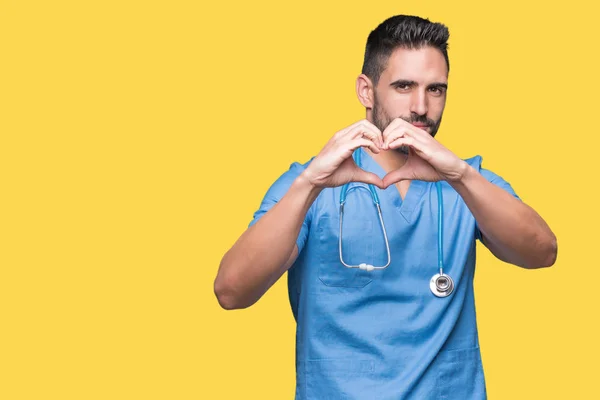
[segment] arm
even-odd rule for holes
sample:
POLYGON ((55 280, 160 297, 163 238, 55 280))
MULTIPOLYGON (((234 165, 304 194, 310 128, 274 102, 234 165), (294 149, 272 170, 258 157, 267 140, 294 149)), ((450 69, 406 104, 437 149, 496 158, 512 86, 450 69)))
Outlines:
POLYGON ((351 181, 370 183, 382 187, 383 183, 377 175, 358 168, 352 159, 352 152, 363 145, 377 153, 380 151, 376 144, 381 144, 381 131, 366 120, 362 120, 336 133, 303 172, 297 176, 282 196, 279 192, 282 186, 277 186, 276 194, 268 206, 268 210, 255 224, 249 227, 222 259, 214 285, 215 294, 221 306, 226 309, 245 308, 255 303, 291 266, 297 257, 299 250, 296 244, 308 210, 323 188, 340 186, 351 181))
POLYGON ((221 306, 226 309, 246 308, 255 303, 292 265, 298 254, 297 239, 307 212, 321 190, 313 186, 304 176, 300 174, 295 180, 286 194, 259 220, 253 225, 247 229, 222 259, 214 285, 215 294, 221 306))
POLYGON ((482 242, 500 260, 525 268, 531 269, 551 266, 555 263, 557 255, 557 239, 543 219, 529 206, 525 204, 501 188, 485 179, 479 172, 465 163, 464 172, 458 180, 447 181, 461 196, 474 216, 482 234, 482 242))
POLYGON ((557 241, 555 236, 541 217, 531 208, 503 189, 485 179, 480 173, 458 157, 425 131, 417 128, 399 118, 390 123, 382 134, 384 140, 383 149, 394 149, 404 146, 409 146, 409 154, 404 164, 384 177, 384 187, 406 179, 433 181, 445 180, 459 193, 474 216, 482 234, 482 241, 496 257, 506 262, 529 269, 547 267, 554 265, 557 255, 557 241))

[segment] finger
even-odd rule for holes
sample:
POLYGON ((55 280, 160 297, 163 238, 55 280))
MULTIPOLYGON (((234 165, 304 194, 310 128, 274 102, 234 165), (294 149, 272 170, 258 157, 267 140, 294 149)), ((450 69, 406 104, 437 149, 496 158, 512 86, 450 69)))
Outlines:
MULTIPOLYGON (((404 136, 410 136, 422 141, 424 144, 427 139, 432 139, 431 135, 427 132, 421 129, 416 127, 410 123, 406 121, 401 118, 397 118, 391 122, 382 134, 384 139, 384 147, 388 137, 398 131, 402 132, 404 136)), ((388 145, 393 139, 387 142, 388 145)))
POLYGON ((433 137, 429 134, 430 133, 426 131, 427 127, 423 128, 415 126, 412 124, 408 124, 409 129, 411 129, 415 136, 415 137, 427 139, 431 139, 433 137))
POLYGON ((433 139, 433 138, 428 132, 405 121, 404 127, 406 128, 407 135, 413 137, 418 141, 422 141, 420 142, 425 143, 428 141, 433 139))
POLYGON ((361 169, 357 167, 357 169, 353 177, 352 181, 356 182, 360 182, 374 185, 384 190, 384 181, 375 174, 361 169))
POLYGON ((402 126, 393 131, 388 135, 384 144, 384 148, 388 148, 391 143, 399 138, 410 138, 414 140, 415 145, 419 144, 423 145, 427 144, 427 141, 433 139, 430 135, 428 138, 420 135, 415 132, 415 128, 406 126, 402 126))
POLYGON ((359 137, 349 142, 349 146, 348 148, 353 151, 359 147, 367 147, 372 151, 377 154, 381 151, 379 147, 371 140, 366 138, 361 138, 359 137))
POLYGON ((408 169, 403 166, 399 169, 393 171, 384 176, 383 180, 383 184, 384 188, 386 188, 393 184, 397 183, 404 180, 410 179, 410 173, 408 169))
POLYGON ((383 136, 382 132, 378 127, 368 120, 367 119, 363 119, 365 120, 362 120, 362 123, 372 131, 376 133, 379 138, 382 146, 383 143, 383 136))
POLYGON ((354 125, 358 126, 360 125, 376 133, 380 134, 382 133, 380 129, 367 119, 363 119, 359 121, 354 125))
POLYGON ((410 137, 400 137, 390 142, 388 146, 389 149, 396 149, 402 146, 407 145, 413 147, 418 148, 420 144, 417 144, 414 138, 410 137))
POLYGON ((405 121, 401 118, 398 117, 393 120, 392 121, 384 130, 382 133, 383 138, 385 143, 386 138, 394 131, 399 128, 401 128, 405 125, 406 121, 405 121))
MULTIPOLYGON (((421 129, 416 127, 411 123, 399 117, 396 117, 386 128, 386 130, 393 130, 400 127, 405 127, 409 129, 413 129, 422 131, 421 129)), ((423 133, 428 133, 424 131, 423 131, 423 133)))
POLYGON ((367 127, 374 128, 375 132, 377 132, 381 133, 378 128, 377 128, 367 120, 363 119, 356 122, 347 127, 344 128, 336 133, 334 136, 336 138, 347 136, 348 133, 355 128, 361 125, 365 125, 367 127))
POLYGON ((367 119, 362 119, 361 122, 370 127, 376 131, 381 133, 380 129, 373 123, 367 119))
POLYGON ((404 137, 409 134, 406 128, 407 127, 400 126, 395 129, 390 131, 386 133, 384 133, 384 141, 383 148, 385 149, 389 149, 389 145, 394 141, 400 138, 404 137))
POLYGON ((399 118, 396 118, 386 127, 382 133, 390 132, 391 131, 403 125, 406 121, 405 121, 401 118, 397 117, 399 118))
POLYGON ((361 127, 360 129, 353 133, 352 138, 353 139, 363 137, 363 138, 367 138, 375 143, 378 148, 381 148, 383 145, 383 140, 380 134, 361 127))
POLYGON ((378 129, 371 127, 365 124, 361 124, 347 132, 346 136, 350 139, 354 139, 354 138, 362 136, 367 137, 372 140, 380 147, 383 145, 383 141, 381 133, 378 129))

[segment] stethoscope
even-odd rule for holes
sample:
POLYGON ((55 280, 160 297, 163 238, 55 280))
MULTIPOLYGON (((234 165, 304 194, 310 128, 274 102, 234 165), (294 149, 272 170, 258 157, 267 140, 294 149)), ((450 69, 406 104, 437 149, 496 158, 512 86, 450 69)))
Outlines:
MULTIPOLYGON (((373 185, 368 183, 368 187, 373 201, 377 209, 380 223, 385 241, 387 256, 387 263, 382 266, 374 266, 366 263, 362 263, 358 265, 350 265, 344 262, 342 251, 342 236, 343 212, 347 194, 354 189, 361 188, 366 189, 361 185, 357 185, 348 189, 349 183, 342 185, 340 197, 340 213, 339 236, 339 254, 341 263, 346 267, 351 268, 358 268, 366 271, 381 270, 387 268, 391 261, 389 243, 381 211, 379 198, 373 185)), ((430 288, 433 294, 438 297, 448 297, 453 291, 454 287, 454 283, 451 277, 443 272, 443 250, 442 246, 443 240, 442 234, 443 230, 443 200, 442 195, 441 184, 438 180, 436 184, 438 203, 438 259, 439 273, 437 273, 430 279, 430 288)), ((361 150, 360 148, 355 151, 353 156, 356 163, 359 168, 361 167, 361 150)))

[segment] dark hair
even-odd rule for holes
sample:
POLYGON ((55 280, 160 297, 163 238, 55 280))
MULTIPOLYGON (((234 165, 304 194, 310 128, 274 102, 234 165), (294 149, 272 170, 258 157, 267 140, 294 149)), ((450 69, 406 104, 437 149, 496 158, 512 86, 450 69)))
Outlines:
POLYGON ((419 49, 428 46, 436 48, 443 54, 449 71, 449 61, 447 52, 449 33, 448 28, 440 23, 433 23, 428 20, 416 16, 399 15, 388 18, 368 35, 362 72, 371 79, 373 85, 377 85, 380 76, 386 67, 389 58, 394 50, 398 48, 413 49, 419 49))

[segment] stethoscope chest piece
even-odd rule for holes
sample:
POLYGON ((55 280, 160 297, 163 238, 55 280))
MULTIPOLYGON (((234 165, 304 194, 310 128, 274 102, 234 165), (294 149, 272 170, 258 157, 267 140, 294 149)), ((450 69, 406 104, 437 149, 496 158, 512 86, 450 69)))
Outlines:
POLYGON ((438 273, 431 278, 430 283, 430 288, 433 294, 438 297, 446 297, 450 295, 453 291, 454 287, 454 283, 452 279, 449 275, 443 274, 438 273))

